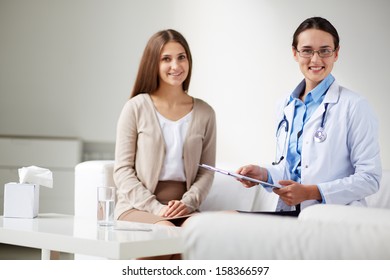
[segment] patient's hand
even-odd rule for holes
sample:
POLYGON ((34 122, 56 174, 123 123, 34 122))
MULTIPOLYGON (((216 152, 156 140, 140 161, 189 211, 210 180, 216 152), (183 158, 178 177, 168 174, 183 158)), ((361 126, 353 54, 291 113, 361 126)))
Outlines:
POLYGON ((170 200, 168 204, 168 208, 164 215, 164 217, 174 217, 186 215, 191 213, 187 206, 182 202, 178 200, 170 200))
POLYGON ((168 209, 168 206, 164 206, 160 211, 158 214, 158 216, 164 217, 164 215, 168 209))

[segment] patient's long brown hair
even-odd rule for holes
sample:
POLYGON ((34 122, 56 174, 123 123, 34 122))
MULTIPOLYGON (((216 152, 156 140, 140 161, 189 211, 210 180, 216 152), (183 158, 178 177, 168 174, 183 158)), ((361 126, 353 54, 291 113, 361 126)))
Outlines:
POLYGON ((131 98, 141 93, 151 93, 157 90, 159 86, 159 70, 160 54, 162 49, 166 43, 173 41, 181 44, 185 50, 189 64, 188 76, 182 85, 184 92, 188 90, 190 82, 192 69, 192 58, 188 43, 180 33, 172 29, 168 29, 157 32, 150 38, 146 46, 140 63, 136 80, 132 91, 130 97, 131 98))

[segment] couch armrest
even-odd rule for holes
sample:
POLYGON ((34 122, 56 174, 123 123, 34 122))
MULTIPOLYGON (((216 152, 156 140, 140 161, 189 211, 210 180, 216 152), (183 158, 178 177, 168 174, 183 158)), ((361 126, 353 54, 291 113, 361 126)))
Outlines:
POLYGON ((113 179, 113 174, 114 160, 95 160, 91 161, 87 161, 77 164, 75 168, 75 216, 80 216, 92 218, 96 218, 97 204, 96 195, 97 197, 97 192, 96 188, 100 186, 115 186, 113 179))

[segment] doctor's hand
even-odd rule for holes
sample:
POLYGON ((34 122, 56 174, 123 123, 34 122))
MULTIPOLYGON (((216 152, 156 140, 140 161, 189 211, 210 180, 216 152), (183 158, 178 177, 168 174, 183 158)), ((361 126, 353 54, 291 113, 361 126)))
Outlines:
POLYGON ((321 201, 322 199, 321 195, 317 186, 318 185, 303 185, 294 181, 290 180, 282 180, 278 182, 283 187, 279 189, 275 188, 273 189, 274 193, 278 194, 285 203, 290 206, 296 205, 306 200, 317 200, 321 201))
MULTIPOLYGON (((261 167, 256 165, 247 165, 240 167, 236 172, 236 173, 266 182, 268 179, 268 174, 267 169, 261 167)), ((254 186, 257 185, 256 183, 246 180, 237 179, 245 186, 243 187, 249 188, 254 186)))

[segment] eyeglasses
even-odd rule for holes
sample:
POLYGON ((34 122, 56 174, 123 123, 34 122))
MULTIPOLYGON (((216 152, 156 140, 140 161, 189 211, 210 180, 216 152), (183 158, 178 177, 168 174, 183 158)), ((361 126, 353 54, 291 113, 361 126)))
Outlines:
POLYGON ((305 49, 299 50, 301 51, 296 50, 299 54, 300 57, 306 58, 310 58, 316 53, 320 56, 318 57, 324 58, 331 57, 336 50, 337 49, 324 48, 326 49, 315 50, 309 49, 305 49))

